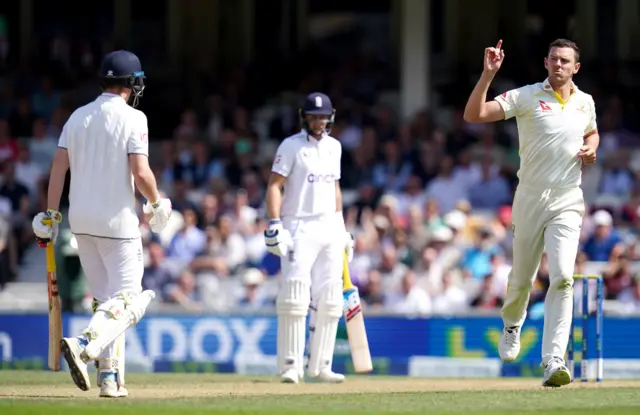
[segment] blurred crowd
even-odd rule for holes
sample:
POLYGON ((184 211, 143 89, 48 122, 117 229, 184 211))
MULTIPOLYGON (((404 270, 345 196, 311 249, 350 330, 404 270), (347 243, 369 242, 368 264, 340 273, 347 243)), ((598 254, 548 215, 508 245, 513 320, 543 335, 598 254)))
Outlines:
MULTIPOLYGON (((356 249, 350 272, 368 309, 410 315, 448 314, 476 310, 496 311, 501 306, 511 262, 511 202, 517 181, 518 157, 516 128, 513 122, 468 126, 461 117, 465 99, 451 105, 444 103, 402 121, 392 100, 373 99, 378 84, 375 72, 366 65, 349 65, 332 74, 335 85, 313 72, 292 90, 255 105, 243 105, 243 76, 226 79, 225 87, 212 89, 203 103, 184 109, 171 137, 152 137, 151 160, 161 191, 170 197, 175 211, 169 227, 161 234, 151 234, 140 209, 146 266, 142 285, 158 292, 163 303, 192 311, 254 310, 274 305, 280 268, 279 259, 266 252, 262 233, 265 228, 264 191, 278 142, 299 129, 297 107, 303 94, 319 88, 330 93, 338 112, 332 133, 343 145, 342 180, 347 228, 355 235, 356 249)), ((607 299, 626 312, 640 312, 640 280, 636 264, 640 257, 640 148, 637 132, 620 95, 596 95, 601 143, 597 164, 584 171, 583 187, 587 204, 576 273, 603 273, 607 299)), ((25 251, 33 247, 30 225, 31 216, 46 205, 47 175, 61 127, 74 107, 92 98, 91 92, 78 95, 77 91, 44 74, 29 89, 15 88, 13 83, 0 82, 0 162, 3 177, 0 186, 0 282, 20 280, 19 271, 25 251)), ((549 270, 543 257, 530 302, 532 313, 539 309, 549 283, 549 270)), ((507 88, 517 85, 513 79, 500 78, 496 87, 507 88)), ((95 62, 95 57, 76 64, 95 62)))

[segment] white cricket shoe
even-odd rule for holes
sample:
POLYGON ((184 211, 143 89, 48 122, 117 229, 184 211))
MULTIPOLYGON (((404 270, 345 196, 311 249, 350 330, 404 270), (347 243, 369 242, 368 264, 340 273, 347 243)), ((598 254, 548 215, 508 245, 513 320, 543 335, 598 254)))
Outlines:
POLYGON ((281 383, 290 383, 295 384, 299 383, 299 377, 300 379, 299 372, 294 368, 289 368, 284 371, 281 375, 281 383))
POLYGON ((90 360, 84 351, 85 346, 79 338, 63 338, 60 343, 61 350, 68 365, 71 376, 74 382, 78 388, 84 391, 88 391, 90 388, 90 381, 87 364, 90 360))
POLYGON ((503 330, 498 347, 500 358, 505 362, 512 362, 516 360, 520 351, 520 327, 505 327, 503 330))
POLYGON ((563 358, 555 357, 550 360, 546 366, 543 379, 542 386, 549 387, 558 387, 562 386, 567 385, 571 382, 571 373, 565 365, 563 358))
POLYGON ((115 372, 110 372, 106 373, 100 373, 99 378, 100 392, 99 397, 112 398, 119 398, 128 396, 128 392, 126 388, 118 384, 115 372))
POLYGON ((345 381, 345 376, 339 373, 335 373, 329 368, 325 368, 320 371, 319 375, 315 377, 309 376, 312 381, 316 381, 332 383, 341 383, 345 381))

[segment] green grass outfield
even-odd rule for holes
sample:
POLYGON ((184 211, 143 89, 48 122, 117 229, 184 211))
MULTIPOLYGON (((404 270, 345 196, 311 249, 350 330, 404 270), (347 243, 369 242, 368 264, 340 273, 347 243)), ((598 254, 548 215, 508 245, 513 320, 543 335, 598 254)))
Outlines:
POLYGON ((522 414, 586 415, 590 414, 613 415, 640 414, 640 381, 606 381, 601 384, 579 382, 559 389, 541 388, 539 379, 508 378, 504 379, 423 379, 400 377, 349 377, 345 384, 335 385, 310 383, 295 385, 280 385, 274 377, 198 374, 129 374, 126 381, 131 397, 123 399, 98 399, 95 387, 90 392, 82 392, 73 385, 67 373, 0 371, 0 415, 48 415, 76 413, 88 415, 112 412, 119 415, 148 414, 158 415, 171 414, 197 415, 202 414, 248 414, 273 415, 322 414, 371 415, 404 414, 436 415, 441 414, 479 415, 522 414))

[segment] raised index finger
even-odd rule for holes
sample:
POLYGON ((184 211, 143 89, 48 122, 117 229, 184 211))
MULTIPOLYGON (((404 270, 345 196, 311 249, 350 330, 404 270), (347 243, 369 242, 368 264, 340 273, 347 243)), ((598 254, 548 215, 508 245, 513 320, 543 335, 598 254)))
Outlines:
POLYGON ((496 49, 501 49, 502 43, 502 39, 500 39, 497 44, 496 47, 496 49))

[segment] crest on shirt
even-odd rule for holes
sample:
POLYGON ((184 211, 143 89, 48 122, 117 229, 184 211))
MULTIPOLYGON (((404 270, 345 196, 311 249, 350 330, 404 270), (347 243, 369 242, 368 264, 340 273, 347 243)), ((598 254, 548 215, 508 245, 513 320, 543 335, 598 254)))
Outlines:
POLYGON ((279 155, 276 155, 274 162, 275 165, 279 164, 281 160, 281 155, 277 154, 279 155))
POLYGON ((539 101, 541 109, 544 111, 551 111, 551 106, 550 108, 549 104, 544 101, 541 100, 539 101))

